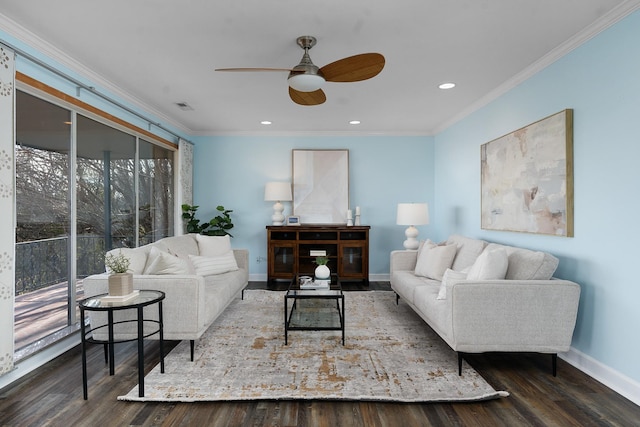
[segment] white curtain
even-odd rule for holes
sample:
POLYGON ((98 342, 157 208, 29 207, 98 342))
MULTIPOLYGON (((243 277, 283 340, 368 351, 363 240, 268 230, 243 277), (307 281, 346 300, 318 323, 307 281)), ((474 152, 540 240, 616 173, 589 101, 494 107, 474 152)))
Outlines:
POLYGON ((15 59, 15 53, 0 43, 0 210, 2 217, 0 224, 0 376, 14 370, 14 299, 15 279, 14 275, 15 259, 15 183, 14 179, 15 171, 14 151, 15 59))
POLYGON ((176 200, 177 201, 176 205, 177 218, 180 218, 179 223, 181 226, 177 227, 176 234, 180 234, 184 233, 181 217, 182 214, 181 205, 186 204, 193 205, 193 144, 180 138, 178 148, 179 159, 178 162, 178 171, 179 183, 176 200))

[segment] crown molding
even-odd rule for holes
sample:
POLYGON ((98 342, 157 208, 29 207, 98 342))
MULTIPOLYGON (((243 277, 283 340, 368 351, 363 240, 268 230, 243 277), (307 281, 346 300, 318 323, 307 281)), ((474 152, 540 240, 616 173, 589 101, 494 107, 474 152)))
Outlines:
POLYGON ((205 130, 196 132, 189 134, 193 137, 239 136, 264 137, 321 137, 325 136, 330 137, 340 137, 345 136, 349 137, 392 136, 415 136, 419 137, 432 136, 433 133, 426 131, 370 131, 324 131, 320 130, 312 131, 222 131, 209 131, 205 130))
POLYGON ((0 29, 4 31, 19 42, 23 43, 35 51, 29 53, 35 56, 43 55, 54 61, 92 83, 92 85, 98 85, 133 106, 140 109, 145 112, 178 129, 185 134, 190 135, 192 131, 141 100, 124 91, 115 84, 106 78, 85 66, 81 63, 29 30, 4 15, 0 12, 0 29))
POLYGON ((505 94, 569 53, 640 8, 640 0, 627 0, 613 9, 589 26, 546 54, 524 70, 502 84, 464 109, 456 115, 442 123, 434 129, 434 134, 438 134, 505 94))

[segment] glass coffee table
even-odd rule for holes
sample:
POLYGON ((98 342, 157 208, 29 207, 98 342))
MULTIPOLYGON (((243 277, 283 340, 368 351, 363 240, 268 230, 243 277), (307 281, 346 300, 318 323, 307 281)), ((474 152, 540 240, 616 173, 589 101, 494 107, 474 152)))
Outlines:
POLYGON ((329 288, 311 289, 301 289, 300 275, 295 275, 284 297, 284 311, 285 345, 288 345, 288 332, 294 330, 316 331, 337 330, 342 331, 342 344, 345 344, 345 310, 344 297, 339 278, 336 274, 332 273, 329 288))

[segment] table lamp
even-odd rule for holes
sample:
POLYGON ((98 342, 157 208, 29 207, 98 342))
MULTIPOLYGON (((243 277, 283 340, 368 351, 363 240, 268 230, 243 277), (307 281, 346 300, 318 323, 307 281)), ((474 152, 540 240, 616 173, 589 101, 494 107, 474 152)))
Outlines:
POLYGON ((410 250, 417 250, 419 246, 419 241, 416 239, 419 233, 415 225, 424 225, 429 223, 428 203, 399 203, 397 206, 397 225, 406 225, 410 226, 405 231, 406 239, 403 244, 404 248, 410 250))
POLYGON ((285 218, 283 214, 284 207, 282 201, 292 201, 292 195, 291 184, 288 182, 267 182, 265 188, 265 192, 264 201, 273 201, 277 202, 273 205, 274 213, 272 217, 272 225, 283 225, 285 218))

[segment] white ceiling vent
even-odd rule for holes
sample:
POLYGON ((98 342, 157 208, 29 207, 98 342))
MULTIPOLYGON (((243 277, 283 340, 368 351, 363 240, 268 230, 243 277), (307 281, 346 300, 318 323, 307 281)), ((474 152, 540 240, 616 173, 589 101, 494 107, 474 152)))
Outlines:
POLYGON ((176 104, 181 110, 186 111, 193 111, 194 109, 186 102, 177 102, 176 104))

